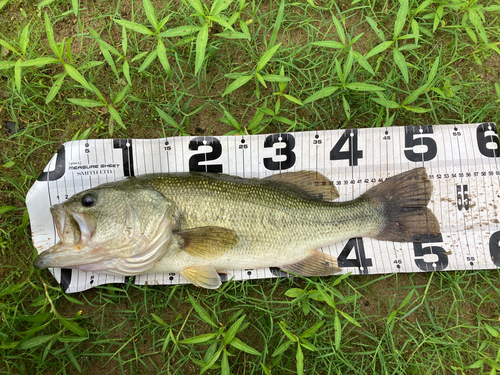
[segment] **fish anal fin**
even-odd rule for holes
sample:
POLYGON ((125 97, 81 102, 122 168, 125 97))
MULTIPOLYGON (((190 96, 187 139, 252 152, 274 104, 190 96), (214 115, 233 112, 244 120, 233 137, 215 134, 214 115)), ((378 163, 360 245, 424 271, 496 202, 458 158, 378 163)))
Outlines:
POLYGON ((301 261, 279 267, 284 271, 291 272, 298 275, 303 276, 325 276, 334 274, 339 272, 342 270, 338 266, 337 260, 329 255, 322 252, 316 249, 311 255, 301 261))
POLYGON ((180 274, 193 284, 197 286, 209 289, 217 289, 221 284, 221 280, 219 275, 213 267, 214 266, 191 266, 193 267, 188 267, 181 271, 180 274))
POLYGON ((191 256, 207 260, 212 260, 218 258, 231 249, 239 242, 235 231, 225 228, 207 226, 183 230, 175 233, 183 239, 183 250, 191 256))
POLYGON ((311 171, 300 171, 296 172, 292 172, 275 174, 265 178, 265 180, 273 181, 285 184, 298 190, 306 196, 312 199, 323 201, 331 201, 337 199, 339 195, 338 191, 328 178, 319 172, 311 171))

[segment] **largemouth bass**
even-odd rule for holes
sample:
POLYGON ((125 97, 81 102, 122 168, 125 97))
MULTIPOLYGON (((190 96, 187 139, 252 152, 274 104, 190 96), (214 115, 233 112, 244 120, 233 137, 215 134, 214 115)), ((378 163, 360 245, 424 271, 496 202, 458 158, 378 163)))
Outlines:
POLYGON ((427 207, 432 191, 432 184, 423 168, 417 168, 387 179, 352 201, 336 203, 331 201, 338 197, 338 192, 328 179, 319 173, 306 171, 277 174, 263 179, 245 179, 228 175, 193 172, 161 175, 150 175, 102 185, 76 194, 63 203, 54 205, 51 210, 60 240, 56 245, 41 253, 35 260, 35 267, 41 269, 49 267, 71 268, 127 276, 148 273, 179 273, 192 283, 205 288, 217 288, 221 283, 217 270, 275 267, 303 276, 330 275, 340 271, 336 259, 317 249, 349 238, 365 236, 387 241, 418 242, 423 235, 437 235, 440 231, 438 220, 427 207))

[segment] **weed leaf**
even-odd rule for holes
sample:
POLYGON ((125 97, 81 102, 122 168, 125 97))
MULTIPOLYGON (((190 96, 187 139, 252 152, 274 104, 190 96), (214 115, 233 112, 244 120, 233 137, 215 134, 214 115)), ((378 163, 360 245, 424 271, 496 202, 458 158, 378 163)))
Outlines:
POLYGON ((94 91, 92 86, 91 86, 77 69, 73 66, 69 64, 64 64, 64 67, 68 75, 83 86, 83 87, 92 92, 94 91))
POLYGON ((269 46, 274 46, 277 36, 279 30, 283 19, 284 12, 284 8, 285 0, 280 0, 280 5, 276 19, 273 29, 273 33, 272 34, 269 42, 269 46))
POLYGON ((158 55, 159 60, 166 72, 168 77, 172 76, 171 75, 171 69, 168 60, 165 47, 164 44, 161 39, 158 39, 157 53, 158 55))
POLYGON ((393 50, 394 61, 400 70, 402 74, 403 78, 406 83, 409 83, 409 76, 408 69, 405 58, 404 57, 397 47, 393 50))
POLYGON ((153 35, 154 33, 149 29, 147 27, 137 23, 131 21, 115 19, 115 22, 124 27, 145 35, 153 35))
POLYGON ((108 109, 112 119, 118 123, 122 128, 126 128, 122 120, 120 115, 116 109, 110 105, 108 105, 108 109))
POLYGON ((326 87, 308 97, 304 102, 304 104, 307 104, 312 102, 329 96, 336 92, 340 87, 338 86, 329 86, 331 87, 326 87))
POLYGON ((216 0, 212 5, 210 12, 211 15, 213 16, 217 16, 223 11, 229 7, 233 1, 234 0, 216 0))
POLYGON ((218 326, 212 319, 207 312, 191 295, 192 294, 188 294, 189 299, 191 304, 202 320, 203 320, 210 325, 216 328, 220 328, 218 326))
POLYGON ((253 76, 242 76, 238 78, 227 87, 222 96, 224 96, 228 94, 237 89, 245 84, 253 78, 253 76))
POLYGON ((170 29, 158 34, 159 37, 172 37, 183 36, 188 35, 200 30, 200 26, 187 25, 170 29))
POLYGON ((393 39, 395 40, 400 34, 403 28, 407 18, 408 14, 409 7, 408 0, 400 0, 400 7, 397 14, 394 27, 393 39))
POLYGON ((297 348, 296 358, 297 364, 297 374, 299 375, 303 375, 304 373, 304 358, 300 343, 299 345, 298 343, 297 348))
POLYGON ((257 64, 256 70, 257 72, 264 68, 265 66, 273 56, 281 45, 281 43, 278 44, 265 52, 265 53, 259 60, 257 64))
POLYGON ((25 350, 37 347, 52 339, 57 335, 55 334, 51 334, 53 335, 41 335, 27 340, 21 343, 18 348, 21 350, 25 350))
POLYGON ((392 41, 386 41, 379 44, 367 53, 365 57, 367 59, 380 53, 384 51, 390 47, 394 42, 392 41))
POLYGON ((155 9, 150 0, 143 0, 143 4, 146 16, 148 20, 155 30, 159 29, 158 28, 158 23, 155 12, 155 9))
POLYGON ((207 23, 202 26, 202 27, 197 36, 196 45, 195 69, 195 74, 199 74, 198 73, 202 66, 205 56, 205 51, 208 39, 208 25, 207 23))
POLYGON ((346 38, 344 30, 340 22, 335 15, 334 17, 333 15, 332 20, 335 26, 337 33, 338 36, 344 46, 346 45, 346 38))
POLYGON ((310 44, 321 47, 325 47, 339 49, 344 49, 345 47, 342 43, 334 41, 317 41, 319 42, 314 42, 310 44))
POLYGON ((364 91, 373 92, 380 91, 384 91, 384 88, 371 84, 359 82, 355 82, 353 83, 349 83, 345 85, 346 88, 357 91, 364 91))
POLYGON ((197 344, 202 343, 208 341, 217 335, 217 333, 211 333, 209 334, 205 334, 197 336, 192 337, 187 339, 182 340, 177 343, 181 344, 197 344))
POLYGON ((202 14, 204 14, 204 10, 202 5, 200 1, 201 0, 187 0, 189 4, 193 7, 196 12, 201 15, 202 14))
POLYGON ((273 352, 272 357, 275 357, 281 354, 287 350, 292 343, 292 341, 291 340, 287 340, 282 344, 273 352))
POLYGON ((64 79, 67 75, 67 73, 63 73, 54 83, 49 92, 45 100, 46 104, 49 104, 53 99, 59 91, 62 85, 62 83, 64 79))
POLYGON ((139 73, 143 71, 147 68, 149 67, 149 66, 154 60, 157 56, 158 54, 158 50, 156 49, 149 53, 149 54, 142 64, 138 70, 139 73))
POLYGON ((101 102, 93 100, 88 99, 68 98, 67 99, 67 100, 74 104, 89 108, 96 107, 100 107, 105 106, 105 104, 101 102))

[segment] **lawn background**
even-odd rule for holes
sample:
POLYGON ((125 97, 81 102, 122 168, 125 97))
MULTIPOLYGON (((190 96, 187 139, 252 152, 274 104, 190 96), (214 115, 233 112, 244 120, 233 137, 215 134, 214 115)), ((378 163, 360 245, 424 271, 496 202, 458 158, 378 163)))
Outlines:
POLYGON ((64 294, 47 271, 35 271, 31 265, 36 252, 31 243, 25 195, 61 143, 74 139, 117 137, 128 138, 154 138, 178 135, 250 134, 308 130, 496 121, 500 97, 499 4, 493 1, 320 1, 174 1, 0 0, 0 122, 2 126, 0 175, 0 372, 10 374, 106 373, 111 374, 145 373, 186 374, 210 373, 259 374, 329 373, 490 374, 500 372, 500 271, 451 272, 230 282, 213 292, 189 286, 157 286, 111 285, 72 295, 64 294))

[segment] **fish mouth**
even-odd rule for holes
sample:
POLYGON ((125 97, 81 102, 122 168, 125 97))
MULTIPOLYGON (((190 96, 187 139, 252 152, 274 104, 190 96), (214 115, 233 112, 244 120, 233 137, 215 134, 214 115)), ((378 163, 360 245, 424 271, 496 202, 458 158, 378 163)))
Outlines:
POLYGON ((165 255, 167 246, 171 239, 173 221, 171 220, 172 210, 168 211, 160 222, 154 235, 149 239, 139 233, 135 233, 130 242, 119 246, 104 243, 98 244, 92 241, 93 228, 92 223, 84 214, 71 212, 62 205, 55 205, 50 209, 53 216, 57 232, 60 239, 58 243, 38 255, 34 262, 34 267, 38 269, 53 268, 66 268, 77 269, 87 272, 98 272, 121 276, 129 276, 141 274, 153 267, 157 260, 165 255))
POLYGON ((51 267, 58 268, 76 268, 85 269, 85 265, 102 262, 106 258, 103 253, 100 253, 98 247, 93 247, 89 244, 91 236, 91 231, 89 221, 81 214, 71 212, 61 204, 56 204, 50 208, 59 238, 59 242, 53 246, 39 254, 34 263, 35 268, 42 269, 51 267))

